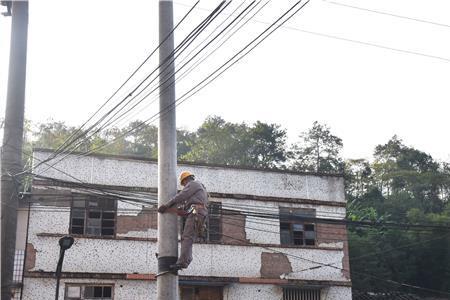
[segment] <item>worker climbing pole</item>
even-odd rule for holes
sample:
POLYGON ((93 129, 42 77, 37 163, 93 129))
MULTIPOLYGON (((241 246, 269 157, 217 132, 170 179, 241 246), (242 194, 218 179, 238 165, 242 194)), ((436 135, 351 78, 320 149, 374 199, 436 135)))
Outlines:
POLYGON ((170 266, 172 271, 176 271, 182 269, 187 268, 193 259, 192 254, 192 247, 194 242, 200 237, 204 237, 205 230, 205 223, 208 213, 208 195, 206 189, 202 183, 196 180, 194 174, 187 171, 185 171, 180 174, 179 182, 184 188, 174 197, 164 205, 160 205, 158 209, 159 214, 168 212, 175 213, 186 218, 181 240, 181 253, 176 263, 170 266))

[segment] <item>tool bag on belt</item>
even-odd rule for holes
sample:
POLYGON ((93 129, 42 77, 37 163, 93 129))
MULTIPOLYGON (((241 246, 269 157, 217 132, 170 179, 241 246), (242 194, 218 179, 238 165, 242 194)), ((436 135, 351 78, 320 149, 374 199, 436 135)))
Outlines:
POLYGON ((202 240, 206 240, 206 221, 205 223, 206 218, 205 216, 198 214, 198 208, 205 208, 205 206, 204 205, 194 204, 195 205, 191 205, 190 209, 186 212, 189 214, 192 214, 194 219, 194 226, 195 230, 197 233, 197 237, 202 240))

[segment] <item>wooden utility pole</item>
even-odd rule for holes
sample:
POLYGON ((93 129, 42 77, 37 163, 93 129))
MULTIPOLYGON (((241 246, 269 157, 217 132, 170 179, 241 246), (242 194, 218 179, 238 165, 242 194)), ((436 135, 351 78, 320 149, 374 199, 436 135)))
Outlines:
MULTIPOLYGON (((160 70, 159 78, 160 84, 160 113, 158 139, 158 201, 159 205, 165 204, 176 194, 177 188, 176 166, 177 162, 176 127, 175 96, 174 72, 175 68, 173 58, 174 43, 173 30, 173 2, 170 0, 159 0, 159 38, 161 45, 159 50, 160 70), (171 76, 172 79, 164 83, 171 76)), ((176 263, 178 255, 178 226, 177 217, 175 214, 167 213, 158 215, 158 273, 169 270, 169 266, 176 263)), ((172 273, 167 273, 157 277, 157 300, 178 300, 178 276, 172 273)))
POLYGON ((9 300, 11 297, 11 290, 13 278, 13 272, 15 252, 18 200, 18 186, 16 181, 10 176, 22 172, 22 150, 24 118, 25 89, 26 75, 27 45, 28 23, 28 0, 23 1, 12 1, 8 3, 11 9, 12 18, 9 68, 6 109, 5 114, 4 131, 1 156, 1 285, 1 300, 9 300))

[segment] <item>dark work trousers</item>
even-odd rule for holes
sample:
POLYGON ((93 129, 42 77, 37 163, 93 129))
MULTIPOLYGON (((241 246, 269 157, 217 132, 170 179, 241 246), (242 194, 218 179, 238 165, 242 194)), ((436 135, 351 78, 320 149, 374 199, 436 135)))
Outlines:
POLYGON ((190 264, 193 258, 192 255, 192 248, 193 244, 196 240, 198 238, 199 230, 204 226, 206 218, 206 214, 201 214, 199 213, 195 214, 191 213, 187 218, 185 224, 181 239, 181 253, 178 259, 177 264, 182 265, 185 269, 190 264))

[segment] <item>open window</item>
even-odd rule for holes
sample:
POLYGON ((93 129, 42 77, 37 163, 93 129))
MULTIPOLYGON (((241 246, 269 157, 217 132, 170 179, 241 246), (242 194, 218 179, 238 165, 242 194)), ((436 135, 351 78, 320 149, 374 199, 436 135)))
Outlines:
POLYGON ((315 210, 310 209, 306 209, 290 208, 280 207, 280 241, 281 245, 316 246, 316 230, 315 225, 312 221, 313 218, 315 218, 315 210))

